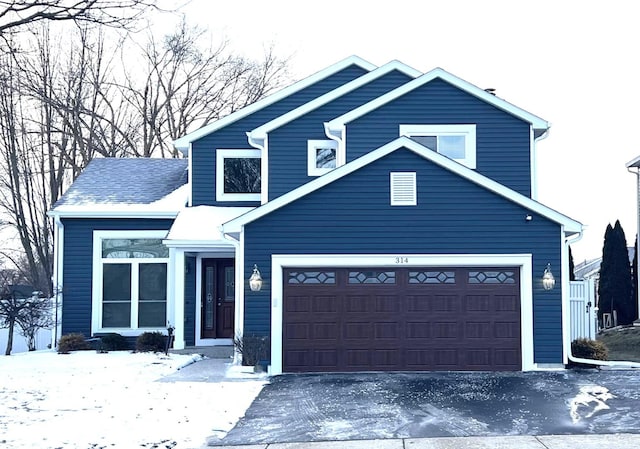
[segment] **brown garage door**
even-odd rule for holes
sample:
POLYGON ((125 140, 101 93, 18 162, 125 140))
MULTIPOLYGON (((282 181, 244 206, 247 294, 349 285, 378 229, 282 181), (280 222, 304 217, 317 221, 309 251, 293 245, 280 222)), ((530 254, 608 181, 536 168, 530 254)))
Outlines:
POLYGON ((284 270, 283 367, 284 372, 404 371, 427 370, 521 370, 519 268, 393 268, 293 268, 284 270))

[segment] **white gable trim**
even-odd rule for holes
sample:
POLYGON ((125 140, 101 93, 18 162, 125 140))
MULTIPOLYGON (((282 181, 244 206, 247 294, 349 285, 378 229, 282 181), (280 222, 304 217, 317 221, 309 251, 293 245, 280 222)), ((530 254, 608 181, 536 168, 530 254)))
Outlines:
POLYGON ((172 144, 183 153, 187 152, 191 143, 217 130, 227 126, 261 109, 285 98, 296 92, 312 85, 319 81, 344 69, 352 65, 356 65, 368 71, 374 70, 376 66, 356 56, 351 56, 302 80, 237 111, 221 119, 209 124, 182 137, 175 140, 172 144))
POLYGON ((441 79, 470 94, 531 124, 536 131, 543 133, 549 128, 549 124, 544 120, 466 81, 459 78, 440 68, 436 68, 426 73, 420 77, 393 90, 359 107, 332 120, 325 125, 328 135, 341 136, 346 124, 420 87, 437 78, 441 79))
POLYGON ((432 162, 513 202, 553 221, 564 226, 567 234, 572 234, 582 232, 582 224, 558 212, 504 186, 448 158, 433 151, 406 137, 399 137, 393 141, 351 162, 305 184, 239 217, 224 224, 223 229, 224 233, 240 232, 243 226, 318 189, 359 169, 401 148, 405 148, 432 162))
POLYGON ((248 133, 249 140, 254 140, 265 139, 268 133, 326 104, 387 74, 395 70, 399 71, 413 78, 420 76, 421 72, 401 62, 394 60, 366 74, 319 97, 271 121, 264 124, 248 133))

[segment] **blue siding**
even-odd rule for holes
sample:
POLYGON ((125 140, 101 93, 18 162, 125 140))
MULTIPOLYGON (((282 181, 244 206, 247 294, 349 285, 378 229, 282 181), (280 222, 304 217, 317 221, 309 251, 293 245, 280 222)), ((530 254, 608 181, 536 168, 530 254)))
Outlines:
MULTIPOLYGON (((538 216, 529 222, 523 220, 529 211, 406 150, 401 149, 270 214, 245 226, 245 272, 249 273, 253 263, 259 264, 264 279, 270 280, 271 254, 339 253, 416 254, 532 254, 534 278, 541 275, 547 262, 554 266, 558 284, 562 282, 560 270, 561 230, 558 224, 538 216), (418 207, 390 207, 389 172, 397 170, 417 172, 418 207)), ((535 363, 561 363, 562 354, 561 290, 544 291, 537 283, 534 287, 534 331, 535 363)), ((267 334, 270 330, 270 293, 268 283, 261 292, 247 292, 245 300, 245 332, 267 334)))
POLYGON ((391 141, 399 136, 399 124, 476 124, 476 137, 477 171, 490 178, 526 196, 531 195, 530 146, 529 124, 439 79, 436 79, 377 109, 347 125, 347 161, 353 160, 391 141))
POLYGON ((193 205, 252 206, 260 203, 243 202, 239 203, 229 202, 217 203, 215 192, 215 170, 216 166, 215 149, 249 149, 246 133, 259 126, 283 114, 367 73, 363 68, 354 65, 339 72, 258 111, 216 132, 210 134, 193 143, 192 148, 192 169, 191 173, 192 187, 192 199, 193 205))
POLYGON ((64 227, 63 301, 62 326, 62 335, 73 332, 83 333, 86 337, 91 335, 92 296, 93 230, 169 230, 173 220, 133 219, 66 219, 62 220, 64 227))
POLYGON ((323 123, 372 100, 385 93, 410 81, 411 77, 399 71, 393 71, 385 75, 289 123, 269 134, 269 200, 276 198, 315 178, 307 176, 307 141, 311 139, 327 140, 323 123))

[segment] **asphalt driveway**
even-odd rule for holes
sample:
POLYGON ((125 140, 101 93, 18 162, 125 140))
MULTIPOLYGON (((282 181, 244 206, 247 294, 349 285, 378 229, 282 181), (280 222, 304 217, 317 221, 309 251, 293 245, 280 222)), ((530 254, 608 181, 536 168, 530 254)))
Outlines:
POLYGON ((535 435, 564 434, 640 433, 640 371, 569 370, 557 372, 505 373, 395 373, 286 375, 273 378, 256 399, 245 415, 223 440, 209 442, 209 446, 284 442, 458 436, 535 435))

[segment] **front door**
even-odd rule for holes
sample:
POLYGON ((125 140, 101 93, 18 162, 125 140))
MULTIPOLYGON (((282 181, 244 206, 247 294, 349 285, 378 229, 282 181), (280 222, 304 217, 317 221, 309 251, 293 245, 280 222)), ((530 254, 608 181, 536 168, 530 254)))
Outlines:
POLYGON ((234 329, 235 287, 234 259, 202 259, 202 290, 201 313, 202 320, 201 325, 201 338, 232 338, 234 329))

